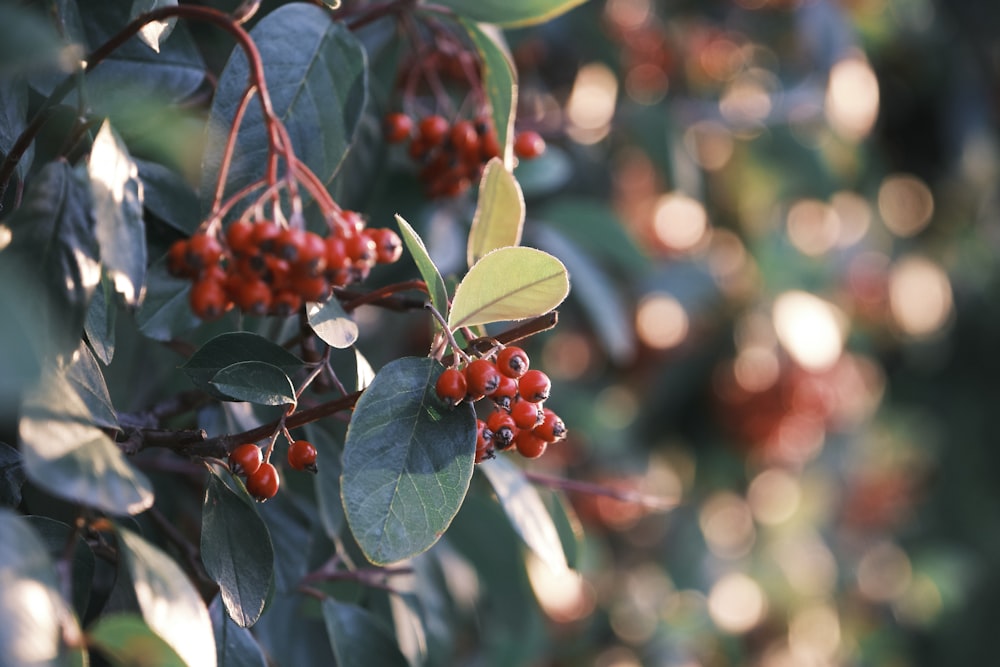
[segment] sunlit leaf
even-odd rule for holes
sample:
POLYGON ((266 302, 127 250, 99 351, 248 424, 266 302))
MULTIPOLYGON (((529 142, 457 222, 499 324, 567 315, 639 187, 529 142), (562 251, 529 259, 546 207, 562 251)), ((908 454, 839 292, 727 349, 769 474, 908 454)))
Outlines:
POLYGON ((331 597, 322 602, 322 609, 331 645, 339 667, 370 667, 374 665, 389 667, 408 667, 409 663, 400 651, 395 639, 378 621, 370 612, 358 606, 339 602, 331 597))
POLYGON ((451 329, 500 321, 520 320, 544 314, 556 307, 564 300, 569 290, 569 276, 563 264, 552 255, 535 249, 523 247, 510 247, 496 250, 485 256, 471 268, 456 289, 448 322, 451 329))
POLYGON ((117 534, 145 623, 180 655, 188 667, 216 667, 216 650, 211 621, 200 595, 188 578, 173 559, 138 535, 120 527, 117 534))
POLYGON ((521 471, 507 457, 501 456, 477 468, 486 476, 493 488, 499 502, 515 530, 533 552, 555 572, 561 572, 567 570, 567 561, 558 532, 552 518, 537 491, 521 471))
POLYGON ((306 305, 306 311, 309 325, 320 338, 329 345, 335 348, 344 349, 352 346, 358 340, 358 329, 357 325, 344 310, 337 298, 331 298, 324 302, 311 302, 306 305))
POLYGON ((523 194, 517 181, 497 157, 487 163, 480 182, 477 206, 473 219, 468 241, 467 260, 470 267, 489 252, 504 247, 519 245, 525 216, 525 206, 523 194))
POLYGON ((475 415, 470 402, 464 402, 453 409, 447 408, 436 395, 434 384, 443 367, 436 361, 425 358, 400 358, 384 366, 358 401, 348 429, 344 450, 341 489, 345 512, 353 535, 369 560, 377 564, 396 562, 424 551, 436 542, 447 528, 464 499, 471 478, 475 445, 475 415))
POLYGON ((439 4, 451 8, 458 14, 471 20, 494 24, 507 28, 533 25, 551 20, 577 6, 583 4, 585 0, 442 0, 439 4))
MULTIPOLYGON (((502 158, 505 166, 510 170, 513 162, 512 139, 517 103, 517 77, 506 46, 502 46, 502 34, 494 31, 489 27, 478 25, 474 22, 462 20, 462 24, 468 32, 485 65, 484 85, 492 112, 493 123, 496 130, 502 158)), ((471 6, 475 3, 465 3, 471 6)))
MULTIPOLYGON (((166 40, 173 30, 176 23, 176 17, 165 20, 147 22, 138 33, 139 38, 156 52, 160 53, 160 44, 166 40)), ((154 10, 177 5, 177 0, 132 0, 131 18, 135 19, 140 15, 154 10)))
POLYGON ((73 528, 66 524, 44 516, 29 515, 24 518, 38 534, 48 551, 49 556, 56 562, 67 554, 67 547, 72 537, 74 545, 69 570, 71 576, 73 609, 81 619, 87 611, 96 565, 94 553, 80 534, 75 533, 73 528))
POLYGON ((176 652, 137 615, 125 613, 102 615, 88 630, 88 642, 106 658, 113 667, 186 667, 185 663, 176 652))
POLYGON ((402 238, 417 267, 417 268, 428 288, 431 304, 442 316, 446 316, 448 308, 448 294, 443 278, 431 258, 423 241, 413 228, 398 213, 395 217, 400 228, 402 238))
POLYGON ((249 402, 262 405, 290 405, 296 403, 295 390, 287 375, 280 368, 268 363, 254 360, 240 362, 226 366, 213 375, 209 384, 221 394, 233 400, 249 402))

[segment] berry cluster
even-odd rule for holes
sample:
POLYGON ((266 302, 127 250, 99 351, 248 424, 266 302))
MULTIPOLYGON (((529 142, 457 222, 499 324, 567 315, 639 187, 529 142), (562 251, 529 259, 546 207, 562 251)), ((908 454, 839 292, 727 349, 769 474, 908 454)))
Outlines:
POLYGON ((495 452, 514 448, 526 458, 536 458, 544 453, 548 445, 565 437, 567 428, 557 414, 544 406, 551 389, 550 380, 544 372, 529 368, 529 357, 522 348, 508 345, 500 350, 494 357, 472 359, 462 368, 446 368, 438 378, 435 388, 439 399, 453 406, 465 400, 476 401, 489 396, 494 407, 487 419, 477 419, 476 463, 495 457, 495 452))
MULTIPOLYGON (((407 148, 409 156, 419 167, 418 175, 427 195, 432 198, 457 196, 469 188, 478 178, 486 162, 501 155, 502 150, 495 129, 485 115, 475 120, 460 119, 451 124, 444 116, 436 114, 425 116, 417 122, 403 112, 388 113, 384 120, 385 141, 395 144, 409 143, 407 148)), ((515 154, 522 159, 532 159, 544 153, 545 141, 534 130, 518 133, 514 145, 515 154)))
POLYGON ((375 264, 396 262, 402 252, 402 241, 393 230, 386 228, 367 228, 361 215, 352 211, 339 211, 329 234, 326 238, 305 229, 281 225, 269 220, 255 221, 239 220, 229 225, 224 234, 200 231, 188 238, 175 241, 168 251, 168 268, 172 275, 191 279, 190 306, 197 316, 206 320, 216 319, 235 305, 246 314, 287 316, 297 311, 305 301, 325 300, 333 286, 341 286, 364 279, 375 264))
MULTIPOLYGON (((277 470, 273 464, 263 460, 261 449, 256 444, 247 443, 238 446, 231 451, 229 458, 229 465, 233 473, 245 476, 247 492, 260 502, 273 498, 279 489, 280 481, 277 470)), ((317 449, 307 440, 293 440, 289 446, 287 456, 289 466, 296 470, 316 472, 317 449)))

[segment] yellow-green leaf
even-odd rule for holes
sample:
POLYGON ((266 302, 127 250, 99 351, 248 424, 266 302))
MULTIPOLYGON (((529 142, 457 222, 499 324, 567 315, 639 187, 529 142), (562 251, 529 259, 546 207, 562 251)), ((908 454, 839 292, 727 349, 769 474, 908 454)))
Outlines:
POLYGON ((483 257, 472 267, 456 289, 448 322, 451 328, 525 319, 544 314, 559 305, 567 296, 569 289, 569 277, 564 265, 555 257, 539 250, 522 247, 509 247, 496 250, 483 257))
POLYGON ((499 248, 519 245, 525 216, 525 203, 520 185, 511 172, 506 169, 499 158, 493 158, 487 163, 481 179, 477 205, 470 232, 467 251, 467 260, 470 267, 488 253, 499 248))
POLYGON ((423 241, 414 229, 397 213, 395 217, 400 229, 402 238, 420 273, 427 286, 431 302, 435 309, 443 315, 446 313, 448 305, 447 289, 438 269, 431 259, 423 241))

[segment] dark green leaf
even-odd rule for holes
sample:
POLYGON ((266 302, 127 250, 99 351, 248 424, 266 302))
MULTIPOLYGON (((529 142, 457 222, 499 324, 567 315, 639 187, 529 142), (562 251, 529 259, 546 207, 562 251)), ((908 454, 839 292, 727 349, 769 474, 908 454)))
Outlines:
MULTIPOLYGON (((28 87, 24 79, 13 77, 0 77, 0 159, 5 158, 27 125, 28 101, 28 87)), ((31 164, 33 153, 33 142, 21 156, 17 165, 16 174, 23 180, 31 164)))
POLYGON ((512 463, 508 457, 501 456, 477 468, 488 478, 500 503, 516 532, 533 552, 555 572, 565 571, 567 567, 566 559, 558 533, 550 515, 538 493, 519 468, 512 463))
POLYGON ((503 36, 498 33, 488 33, 484 31, 490 29, 462 19, 461 24, 467 30, 485 65, 484 84, 491 108, 493 121, 501 151, 501 158, 508 169, 513 167, 512 139, 517 103, 517 80, 515 71, 506 48, 501 46, 503 36))
MULTIPOLYGON (((78 617, 82 618, 86 611, 94 576, 96 564, 93 552, 79 533, 74 539, 74 546, 71 567, 73 607, 78 617)), ((72 528, 67 524, 42 516, 27 516, 25 518, 37 532, 45 545, 51 558, 56 561, 62 558, 66 552, 68 541, 72 533, 72 528)))
POLYGON ((220 587, 221 596, 230 617, 243 629, 252 626, 262 613, 273 576, 274 554, 267 528, 256 510, 253 502, 244 490, 240 495, 219 478, 218 471, 212 470, 203 505, 201 543, 202 558, 207 572, 220 587))
POLYGON ((265 503, 258 505, 258 510, 267 525, 275 553, 274 564, 275 590, 280 593, 294 591, 307 571, 307 556, 312 538, 310 537, 311 525, 310 518, 296 502, 292 493, 279 492, 277 496, 265 503))
POLYGON ((585 2, 587 0, 441 0, 440 4, 453 9, 460 15, 475 21, 494 24, 507 28, 534 25, 548 21, 585 2))
MULTIPOLYGON (((330 642, 326 640, 327 631, 316 602, 296 592, 285 593, 277 592, 269 604, 268 609, 254 628, 254 634, 267 654, 272 657, 272 665, 277 664, 281 667, 316 666, 329 666, 336 665, 330 642)), ((270 500, 264 507, 271 505, 270 500)))
MULTIPOLYGON (((332 20, 323 9, 303 3, 282 6, 265 16, 251 31, 261 56, 274 110, 287 127, 296 155, 326 184, 333 178, 350 147, 367 99, 367 71, 365 50, 342 22, 332 20)), ((247 84, 248 69, 245 55, 238 49, 233 54, 220 77, 210 114, 209 127, 216 131, 209 139, 203 162, 202 201, 204 210, 208 210, 228 132, 247 84)), ((268 128, 263 120, 259 104, 254 100, 249 106, 240 129, 226 187, 227 196, 263 177, 268 153, 268 128)))
POLYGON ((185 372, 197 386, 220 398, 229 398, 225 394, 217 390, 213 384, 216 374, 229 366, 243 362, 252 361, 260 362, 277 367, 284 375, 291 376, 302 367, 303 362, 282 347, 259 335, 247 332, 232 332, 220 335, 210 340, 195 352, 182 367, 185 372))
POLYGON ((120 527, 118 531, 119 544, 133 582, 136 596, 145 623, 174 649, 189 667, 201 666, 212 667, 216 666, 214 636, 208 612, 199 594, 180 567, 166 554, 136 534, 120 527))
POLYGON ((7 79, 16 73, 54 66, 57 62, 61 45, 59 37, 54 28, 37 13, 18 6, 14 3, 4 2, 0 11, 0 79, 7 79))
POLYGON ((141 617, 131 614, 111 614, 100 617, 87 633, 89 644, 98 649, 113 667, 186 667, 185 663, 171 647, 144 622, 141 617))
POLYGON ((335 348, 344 349, 352 346, 358 340, 358 329, 357 325, 344 310, 337 298, 331 298, 321 303, 308 303, 306 309, 309 325, 320 338, 329 345, 335 348))
POLYGON ((126 304, 135 306, 142 301, 146 269, 146 236, 143 218, 143 187, 138 175, 138 170, 125 145, 109 123, 105 120, 94 141, 88 166, 96 225, 96 234, 100 247, 101 260, 104 270, 110 277, 116 291, 123 296, 126 304))
POLYGON ((566 559, 568 567, 572 569, 579 569, 583 548, 584 534, 582 525, 571 504, 561 492, 539 492, 548 509, 559 536, 566 559))
POLYGON ((90 349, 85 343, 81 342, 66 371, 66 377, 77 393, 89 411, 94 425, 104 428, 117 429, 119 425, 117 415, 112 403, 104 377, 96 359, 90 349))
POLYGON ((212 378, 210 384, 220 394, 232 400, 250 402, 263 405, 288 405, 296 403, 294 387, 288 377, 282 370, 271 364, 258 361, 243 361, 221 368, 212 378))
POLYGON ((0 575, 0 637, 0 660, 5 665, 50 665, 59 667, 70 664, 66 650, 62 645, 62 623, 75 627, 77 622, 59 593, 55 568, 43 543, 24 519, 5 509, 0 509, 0 575))
POLYGON ((209 613, 213 624, 217 653, 217 661, 218 667, 266 667, 267 663, 261 648, 250 631, 235 624, 226 612, 220 596, 217 596, 209 606, 209 613))
POLYGON ((448 313, 448 294, 443 278, 431 258, 423 241, 410 224, 398 214, 395 217, 401 232, 402 239, 414 261, 418 270, 427 286, 431 302, 434 307, 445 319, 448 313))
POLYGON ((6 443, 0 441, 0 505, 16 508, 21 502, 21 490, 26 478, 23 461, 20 452, 6 443))
MULTIPOLYGON (((176 17, 169 20, 149 22, 141 29, 138 35, 141 40, 158 53, 162 42, 166 41, 176 25, 176 17)), ((154 10, 177 5, 177 0, 133 0, 130 15, 130 19, 135 19, 140 15, 154 10)))
POLYGON ((383 367, 358 402, 348 429, 343 458, 342 494, 346 515, 353 534, 367 557, 376 564, 390 563, 418 554, 434 544, 448 527, 464 499, 471 478, 475 445, 475 414, 469 402, 448 410, 436 396, 434 384, 443 367, 436 361, 424 358, 400 358, 383 367))
POLYGON ((149 269, 147 276, 147 289, 145 299, 136 316, 136 320, 140 331, 146 336, 155 340, 167 341, 198 326, 202 321, 192 313, 189 303, 191 287, 191 281, 187 279, 175 278, 167 272, 165 256, 157 260, 149 269))
POLYGON ((342 471, 341 457, 342 453, 340 446, 326 431, 315 424, 311 424, 306 427, 306 434, 310 441, 317 449, 317 472, 314 476, 314 482, 320 519, 327 536, 334 540, 339 537, 345 523, 344 509, 340 491, 340 478, 342 471))
POLYGON ((108 280, 106 275, 102 275, 101 285, 95 290, 87 311, 84 326, 87 339, 96 356, 106 365, 110 364, 113 358, 115 347, 115 329, 117 317, 117 305, 113 287, 108 280))
POLYGON ((68 352, 77 348, 90 298, 100 279, 100 267, 88 186, 65 161, 48 163, 31 182, 21 207, 6 221, 12 233, 10 244, 0 253, 0 280, 9 280, 19 285, 41 286, 42 292, 36 296, 41 300, 43 327, 32 335, 42 337, 51 336, 58 349, 68 352))
POLYGON ((408 663, 396 644, 395 638, 377 620, 371 613, 358 606, 339 602, 332 598, 326 598, 321 605, 331 645, 339 667, 368 667, 375 665, 390 667, 408 667, 408 663))
POLYGON ((179 173, 164 165, 146 160, 134 159, 143 185, 143 204, 146 209, 175 229, 187 235, 193 234, 201 221, 198 197, 194 190, 179 173))
POLYGON ((21 447, 27 475, 32 482, 56 497, 76 502, 116 515, 138 513, 148 508, 154 501, 151 483, 143 474, 131 467, 118 448, 103 431, 94 426, 89 410, 63 375, 55 370, 49 370, 40 387, 26 397, 20 428, 21 447))

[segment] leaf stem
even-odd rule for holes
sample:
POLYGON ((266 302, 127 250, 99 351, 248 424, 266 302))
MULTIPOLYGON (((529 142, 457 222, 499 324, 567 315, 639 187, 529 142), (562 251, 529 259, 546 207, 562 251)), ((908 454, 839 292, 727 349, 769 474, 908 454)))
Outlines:
POLYGON ((652 510, 667 511, 677 506, 676 502, 664 497, 647 494, 634 490, 617 489, 596 483, 577 480, 572 480, 533 472, 525 471, 526 478, 533 483, 552 488, 579 493, 606 497, 626 503, 637 504, 652 510))
POLYGON ((444 317, 434 307, 432 303, 428 302, 424 306, 425 309, 429 310, 434 317, 441 326, 443 332, 447 338, 454 352, 458 354, 467 364, 471 359, 460 347, 454 337, 444 317))

